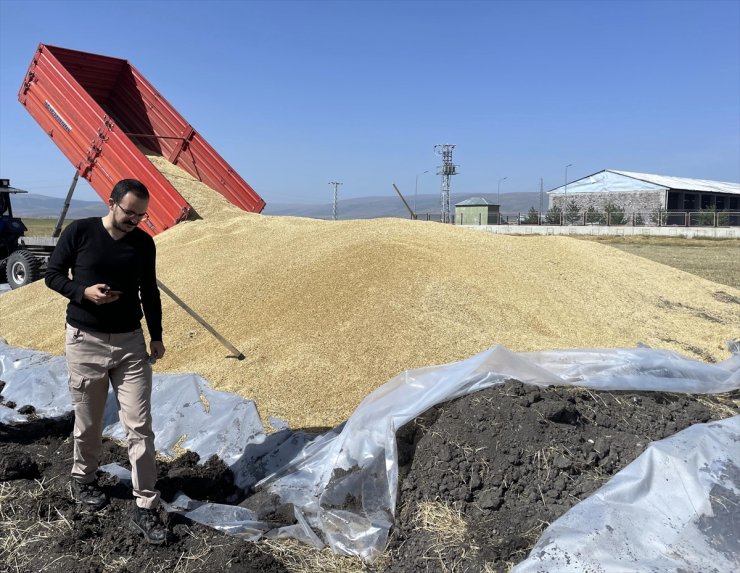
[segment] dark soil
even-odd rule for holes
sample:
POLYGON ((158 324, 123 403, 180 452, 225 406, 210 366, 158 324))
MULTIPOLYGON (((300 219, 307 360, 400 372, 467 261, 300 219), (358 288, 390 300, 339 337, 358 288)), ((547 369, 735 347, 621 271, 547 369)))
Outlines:
MULTIPOLYGON (((108 505, 96 513, 84 513, 72 499, 69 484, 72 455, 72 416, 54 420, 40 419, 25 424, 0 427, 0 484, 16 492, 37 492, 33 495, 16 495, 17 500, 0 498, 0 518, 3 530, 0 534, 0 548, 3 536, 12 534, 11 528, 21 531, 35 526, 44 537, 27 545, 30 562, 18 558, 10 559, 0 549, 0 572, 34 573, 42 570, 54 573, 88 573, 108 571, 139 573, 146 571, 191 571, 219 573, 223 571, 260 571, 275 573, 288 571, 281 562, 262 549, 259 544, 245 542, 179 516, 162 513, 172 532, 171 542, 165 546, 150 546, 127 526, 134 502, 130 488, 107 474, 101 474, 99 482, 110 498, 108 505), (59 520, 65 518, 68 525, 53 530, 36 527, 39 522, 59 520)), ((163 499, 170 500, 178 490, 195 499, 223 503, 242 499, 245 494, 236 487, 230 470, 215 456, 200 466, 197 454, 188 453, 171 463, 158 462, 159 486, 163 499)), ((129 468, 125 449, 110 440, 104 440, 104 451, 101 464, 114 463, 129 468)))
MULTIPOLYGON (((397 439, 400 461, 399 500, 388 550, 390 558, 366 567, 359 563, 348 571, 383 571, 387 573, 441 571, 504 571, 524 558, 545 527, 639 455, 651 441, 661 439, 693 424, 738 414, 738 395, 720 397, 638 392, 595 392, 581 389, 541 388, 511 382, 438 406, 402 428, 397 439), (457 530, 436 529, 419 517, 419 508, 432 503, 455 511, 459 521, 457 530), (708 406, 721 403, 723 409, 708 406)), ((167 546, 149 546, 126 526, 133 503, 130 489, 109 475, 100 479, 111 502, 95 515, 81 512, 71 498, 68 485, 72 454, 71 417, 57 420, 36 419, 25 424, 0 427, 0 571, 98 572, 193 571, 279 572, 292 570, 264 545, 229 536, 176 515, 167 516, 174 537, 167 546), (21 550, 11 550, 6 538, 31 529, 45 536, 34 541, 26 534, 21 550), (56 527, 38 525, 55 522, 56 527)), ((159 488, 167 501, 179 490, 197 500, 238 504, 246 495, 235 486, 229 469, 215 457, 201 465, 196 454, 188 453, 172 463, 159 462, 159 488)), ((257 511, 263 519, 278 523, 292 523, 292 507, 273 496, 259 493, 246 498, 241 504, 257 511)), ((115 462, 128 468, 125 449, 106 439, 102 464, 115 462)), ((323 570, 317 557, 316 572, 323 570)))
POLYGON ((639 456, 651 441, 663 439, 691 425, 738 414, 738 392, 732 397, 695 396, 654 392, 600 392, 571 388, 542 388, 511 382, 441 405, 403 428, 397 438, 401 468, 400 488, 395 527, 391 539, 392 562, 386 572, 442 571, 441 563, 456 564, 456 571, 504 571, 524 559, 546 526, 604 484, 614 474, 639 456), (417 511, 422 502, 440 502, 460 512, 466 526, 464 534, 453 547, 444 539, 451 534, 420 527, 417 511), (723 414, 704 403, 720 403, 731 409, 723 414))

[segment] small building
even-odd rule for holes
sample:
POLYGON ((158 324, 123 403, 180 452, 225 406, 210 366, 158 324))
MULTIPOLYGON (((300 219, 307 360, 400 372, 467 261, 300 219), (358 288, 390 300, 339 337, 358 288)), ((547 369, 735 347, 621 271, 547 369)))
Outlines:
POLYGON ((473 197, 455 204, 455 217, 454 222, 458 225, 492 225, 499 223, 499 205, 490 202, 484 198, 480 197, 473 197))
POLYGON ((557 206, 563 209, 573 201, 581 211, 591 207, 598 211, 602 210, 608 203, 619 206, 627 212, 673 211, 694 212, 709 209, 720 211, 740 211, 740 183, 684 178, 614 170, 604 170, 597 173, 569 182, 548 192, 549 208, 557 206))

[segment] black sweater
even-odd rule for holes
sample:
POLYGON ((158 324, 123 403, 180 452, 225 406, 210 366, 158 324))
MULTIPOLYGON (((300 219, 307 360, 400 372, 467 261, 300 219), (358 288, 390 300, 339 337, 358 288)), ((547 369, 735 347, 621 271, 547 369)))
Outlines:
POLYGON ((63 232, 48 262, 45 278, 46 285, 70 300, 67 307, 67 323, 77 328, 104 333, 119 333, 132 331, 141 327, 141 317, 145 316, 151 340, 162 341, 162 315, 160 295, 156 282, 156 249, 153 239, 138 227, 118 240, 113 239, 104 226, 100 218, 88 218, 72 222, 63 232), (83 298, 85 288, 100 283, 106 284, 113 290, 123 291, 116 302, 97 305, 83 298))

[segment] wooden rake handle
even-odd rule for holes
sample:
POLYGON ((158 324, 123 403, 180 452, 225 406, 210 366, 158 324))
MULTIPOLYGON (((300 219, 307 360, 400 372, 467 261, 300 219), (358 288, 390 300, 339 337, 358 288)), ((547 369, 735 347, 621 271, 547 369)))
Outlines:
POLYGON ((157 284, 161 290, 165 292, 169 297, 215 337, 218 341, 233 353, 237 360, 244 360, 246 356, 221 335, 200 316, 194 311, 159 280, 157 280, 157 284))

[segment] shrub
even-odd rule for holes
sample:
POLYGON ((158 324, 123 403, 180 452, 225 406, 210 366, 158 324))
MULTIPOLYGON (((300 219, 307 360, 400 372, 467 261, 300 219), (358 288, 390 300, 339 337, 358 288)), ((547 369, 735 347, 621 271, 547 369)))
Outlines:
POLYGON ((607 224, 612 225, 621 225, 626 224, 627 220, 625 215, 624 208, 610 201, 604 206, 604 210, 606 213, 606 218, 607 224))
POLYGON ((667 224, 667 212, 659 208, 656 208, 651 212, 650 217, 650 222, 654 225, 658 225, 662 226, 667 224))
POLYGON ((586 222, 593 224, 605 224, 605 217, 603 213, 596 210, 593 206, 589 206, 586 212, 586 222))
POLYGON ((699 225, 706 226, 715 226, 715 217, 717 226, 727 226, 729 223, 729 213, 722 211, 717 211, 716 207, 712 206, 701 210, 699 216, 699 225))
POLYGON ((580 222, 581 218, 580 210, 575 200, 570 200, 566 206, 565 221, 570 224, 574 224, 580 222))
POLYGON ((526 218, 524 222, 526 224, 539 224, 539 214, 535 207, 531 206, 527 214, 526 218))
POLYGON ((547 211, 545 218, 546 223, 551 224, 555 224, 560 225, 562 222, 562 210, 559 206, 554 206, 547 211))

